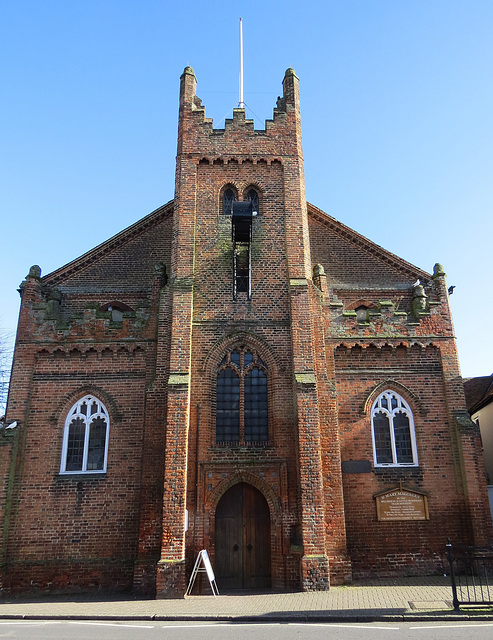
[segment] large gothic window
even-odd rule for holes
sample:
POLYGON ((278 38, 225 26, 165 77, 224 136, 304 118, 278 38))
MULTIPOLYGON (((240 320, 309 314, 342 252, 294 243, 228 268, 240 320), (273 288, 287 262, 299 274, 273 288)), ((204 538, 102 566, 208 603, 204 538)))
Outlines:
POLYGON ((63 439, 60 473, 102 473, 106 471, 109 425, 108 412, 102 403, 92 395, 87 395, 78 401, 69 412, 65 424, 63 439))
POLYGON ((374 455, 375 466, 417 466, 418 462, 413 417, 410 407, 400 395, 393 391, 387 390, 379 395, 373 404, 371 414, 374 455))
POLYGON ((267 374, 265 366, 255 350, 244 347, 238 347, 228 352, 220 364, 217 371, 216 404, 216 443, 227 445, 247 445, 266 443, 268 438, 267 374))

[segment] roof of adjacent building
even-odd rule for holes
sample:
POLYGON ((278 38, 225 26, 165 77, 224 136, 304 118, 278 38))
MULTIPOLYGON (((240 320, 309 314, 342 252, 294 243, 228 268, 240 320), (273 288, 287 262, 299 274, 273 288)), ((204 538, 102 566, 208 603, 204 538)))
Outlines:
POLYGON ((493 373, 489 376, 487 376, 468 378, 464 379, 464 388, 466 399, 466 403, 467 409, 471 415, 493 401, 493 373))

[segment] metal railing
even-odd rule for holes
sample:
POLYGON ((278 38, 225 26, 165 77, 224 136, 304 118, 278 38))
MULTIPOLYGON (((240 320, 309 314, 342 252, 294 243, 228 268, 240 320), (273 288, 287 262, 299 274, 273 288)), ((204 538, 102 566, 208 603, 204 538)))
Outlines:
POLYGON ((480 547, 461 545, 452 546, 450 539, 447 539, 447 557, 450 568, 450 572, 454 609, 458 609, 462 605, 493 605, 493 546, 480 547))

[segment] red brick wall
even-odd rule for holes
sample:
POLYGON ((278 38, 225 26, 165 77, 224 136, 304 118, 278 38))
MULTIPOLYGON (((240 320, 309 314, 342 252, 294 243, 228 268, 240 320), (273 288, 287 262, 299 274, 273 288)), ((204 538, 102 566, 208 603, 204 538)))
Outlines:
POLYGON ((418 467, 373 468, 371 473, 343 473, 345 511, 349 550, 353 563, 354 575, 389 575, 395 573, 409 575, 440 569, 446 538, 472 543, 471 532, 467 517, 467 503, 462 484, 462 471, 456 455, 457 444, 455 425, 448 423, 446 395, 440 350, 437 346, 385 347, 360 346, 356 345, 351 348, 340 346, 335 349, 338 403, 343 460, 369 460, 373 463, 370 411, 374 400, 384 387, 397 391, 409 404, 413 412, 419 463, 418 467), (378 522, 374 494, 398 486, 401 481, 404 487, 427 493, 430 517, 429 521, 378 522))
MULTIPOLYGON (((142 423, 145 386, 145 362, 143 348, 131 352, 123 344, 113 351, 107 348, 99 357, 95 349, 83 354, 75 352, 38 353, 29 395, 29 417, 22 425, 21 460, 17 468, 18 484, 12 496, 12 509, 16 516, 9 531, 8 588, 16 590, 26 587, 33 564, 41 585, 44 577, 53 588, 80 585, 81 578, 76 567, 82 565, 90 569, 92 584, 110 587, 105 571, 107 560, 111 565, 112 582, 120 574, 113 586, 119 588, 130 587, 137 538, 143 427, 142 423), (96 395, 107 407, 110 419, 109 450, 107 472, 101 475, 59 475, 64 424, 67 412, 76 401, 88 393, 96 395), (54 560, 54 566, 45 566, 54 560)), ((33 588, 39 585, 33 577, 33 588)))
MULTIPOLYGON (((8 410, 9 420, 18 419, 19 453, 15 467, 11 468, 11 486, 7 482, 4 502, 10 514, 3 552, 6 559, 4 590, 97 588, 128 589, 133 585, 134 564, 138 555, 141 573, 154 572, 160 546, 164 430, 165 392, 152 383, 156 376, 156 353, 163 350, 156 338, 159 307, 166 309, 166 295, 161 295, 162 272, 154 273, 155 262, 170 262, 168 223, 170 207, 145 219, 139 229, 132 228, 127 244, 118 237, 92 252, 96 265, 83 255, 79 269, 71 265, 40 280, 35 270, 23 286, 22 301, 8 410), (87 393, 95 394, 109 410, 110 428, 107 470, 105 474, 59 475, 65 417, 72 405, 87 393), (119 322, 112 322, 110 312, 101 311, 101 306, 113 300, 123 302, 133 309, 119 322), (54 306, 50 291, 55 284, 62 293, 54 306), (140 517, 146 512, 146 526, 139 543, 140 517)), ((154 577, 142 588, 148 591, 154 588, 154 577)), ((2 447, 2 464, 7 460, 7 447, 2 447)))

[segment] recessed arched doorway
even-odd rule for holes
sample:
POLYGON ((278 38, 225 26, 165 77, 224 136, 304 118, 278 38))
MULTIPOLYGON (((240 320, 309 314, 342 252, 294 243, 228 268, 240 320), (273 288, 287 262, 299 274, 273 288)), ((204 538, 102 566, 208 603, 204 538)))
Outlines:
POLYGON ((248 483, 238 483, 232 487, 222 496, 217 505, 215 517, 215 572, 218 586, 220 590, 241 589, 263 589, 271 587, 270 528, 270 512, 268 504, 261 492, 248 483))

